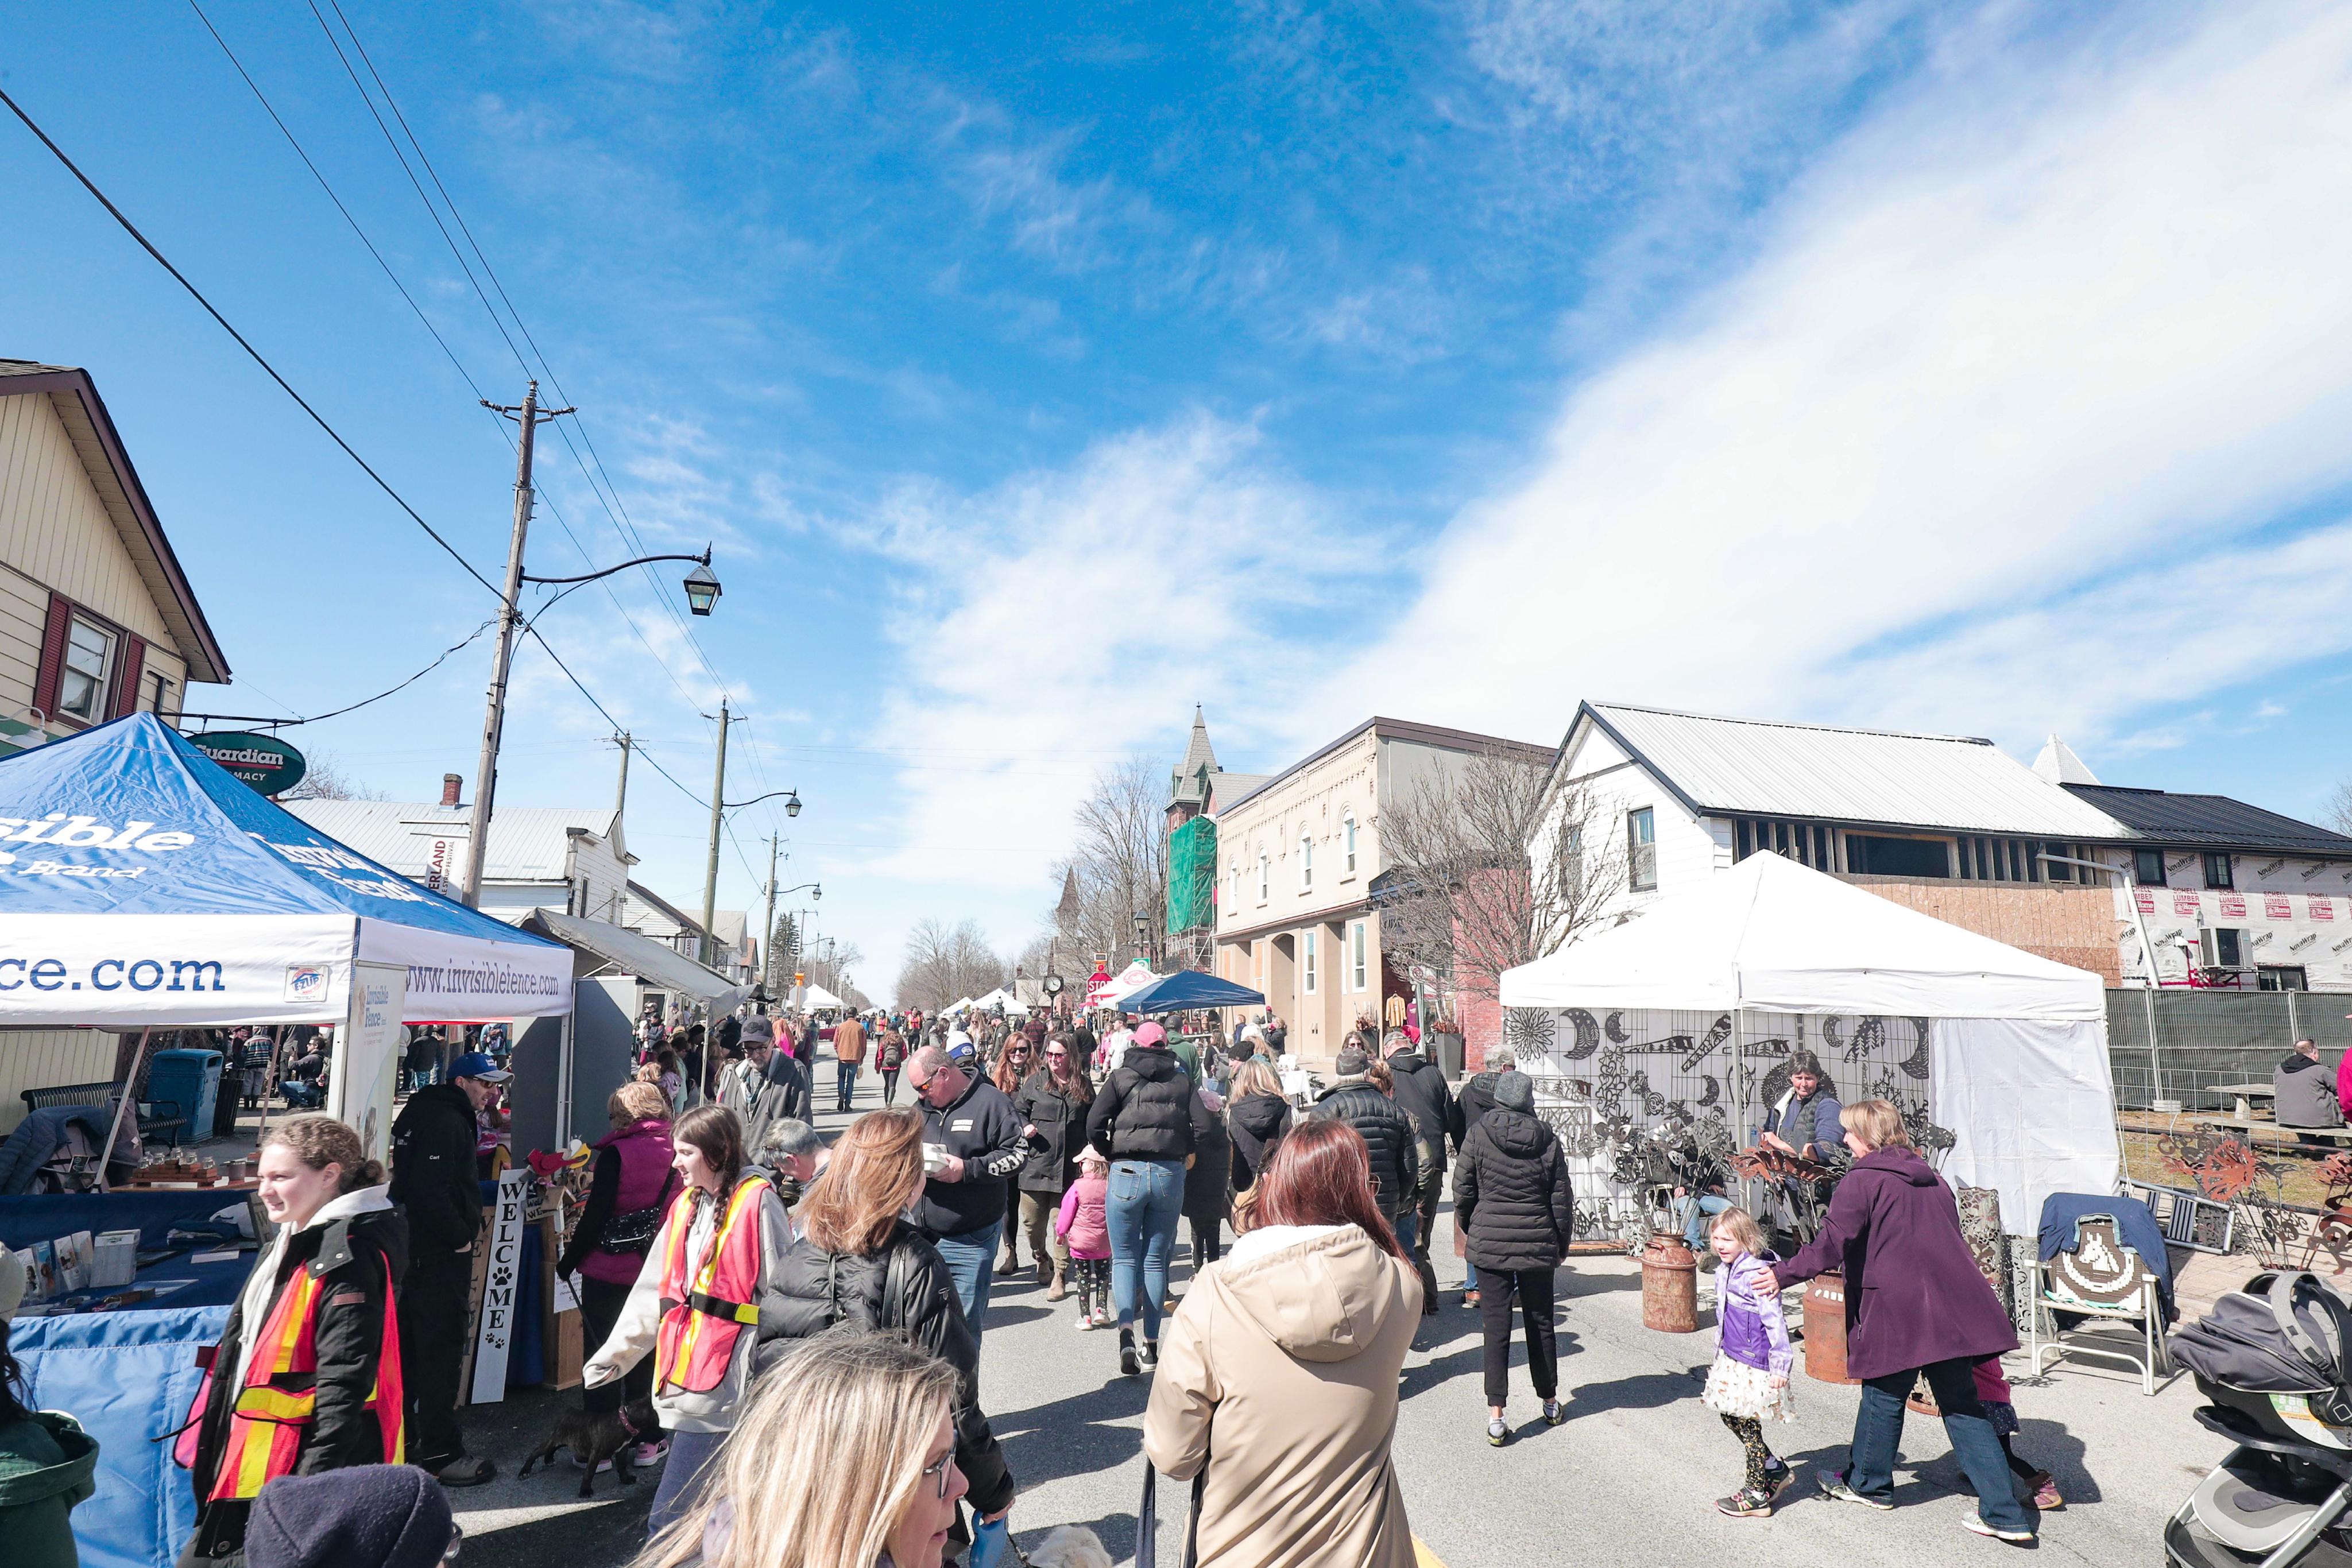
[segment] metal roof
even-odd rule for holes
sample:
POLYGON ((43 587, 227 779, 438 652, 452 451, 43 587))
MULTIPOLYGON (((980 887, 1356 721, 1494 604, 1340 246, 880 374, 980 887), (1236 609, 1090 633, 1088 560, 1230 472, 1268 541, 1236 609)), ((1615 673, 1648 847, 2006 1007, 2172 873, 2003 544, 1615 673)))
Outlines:
POLYGON ((1518 757, 1534 766, 1549 767, 1558 756, 1553 747, 1442 727, 1375 716, 1274 775, 1262 776, 1245 789, 1236 789, 1229 800, 1213 800, 1213 814, 1220 818, 1273 786, 1281 783, 1346 746, 1370 729, 1378 739, 1404 740, 1466 753, 1490 751, 1518 757))
POLYGON ((1694 811, 2029 835, 2064 840, 2117 840, 2133 836, 2123 824, 2007 756, 1987 739, 1950 736, 1849 729, 1713 716, 1614 704, 1584 703, 1578 720, 1591 719, 1667 784, 1694 811))
POLYGON ((2221 795, 2174 794, 2160 790, 2108 786, 2069 784, 2065 789, 2124 823, 2139 838, 2171 844, 2190 844, 2256 851, 2352 855, 2352 838, 2221 795))
MULTIPOLYGON (((284 803, 290 812, 352 849, 408 877, 422 878, 427 870, 428 842, 440 837, 467 837, 472 809, 427 803, 313 800, 284 803)), ((566 875, 568 837, 576 829, 611 841, 615 812, 608 806, 600 808, 499 808, 493 812, 489 852, 483 864, 483 880, 497 883, 562 883, 566 875)))

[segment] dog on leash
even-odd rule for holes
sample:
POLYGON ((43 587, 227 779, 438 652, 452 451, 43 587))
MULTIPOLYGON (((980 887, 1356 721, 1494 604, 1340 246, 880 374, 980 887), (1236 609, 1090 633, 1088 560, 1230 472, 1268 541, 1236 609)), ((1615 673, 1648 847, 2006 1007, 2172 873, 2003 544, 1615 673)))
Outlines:
POLYGON ((593 1413, 574 1409, 562 1415, 543 1444, 523 1462, 520 1475, 528 1477, 536 1464, 549 1461, 557 1448, 566 1448, 584 1468, 579 1496, 591 1497, 597 1469, 609 1457, 621 1486, 635 1484, 634 1447, 657 1429, 657 1420, 649 1400, 635 1400, 616 1411, 593 1413))
POLYGON ((1053 1530, 1040 1545, 1025 1553, 1030 1568, 1113 1568, 1113 1561, 1095 1532, 1083 1527, 1065 1525, 1053 1530))

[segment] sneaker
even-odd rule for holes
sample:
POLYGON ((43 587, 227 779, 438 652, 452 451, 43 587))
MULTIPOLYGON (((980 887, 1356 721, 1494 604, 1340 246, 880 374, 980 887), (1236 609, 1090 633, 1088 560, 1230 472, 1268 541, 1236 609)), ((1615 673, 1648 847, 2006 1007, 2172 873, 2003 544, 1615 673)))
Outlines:
POLYGON ((1863 1495, 1851 1488, 1843 1472, 1827 1471, 1821 1476, 1818 1485, 1824 1494, 1835 1500, 1857 1503, 1877 1511, 1891 1511, 1894 1506, 1892 1502, 1875 1500, 1863 1495))
POLYGON ((1122 1329, 1120 1334, 1119 1355, 1120 1369, 1123 1375, 1133 1376, 1139 1375, 1139 1365, 1131 1330, 1122 1329))
POLYGON ((1140 1359, 1142 1365, 1155 1368, 1159 1361, 1156 1341, 1147 1339, 1142 1342, 1140 1359))
POLYGON ((1508 1428, 1505 1421, 1499 1417, 1490 1418, 1486 1430, 1487 1439, 1490 1445, 1498 1448, 1506 1445, 1509 1435, 1508 1428))
POLYGON ((484 1484, 496 1478, 497 1470, 493 1462, 486 1458, 475 1456, 459 1456, 433 1468, 433 1472, 445 1487, 465 1487, 484 1484))
POLYGON ((1465 1289, 1462 1293, 1461 1305, 1465 1308, 1477 1308, 1480 1301, 1479 1292, 1474 1289, 1465 1289))
POLYGON ((1717 1500, 1716 1506, 1718 1511, 1728 1516, 1767 1518, 1775 1511, 1772 1492, 1744 1490, 1727 1498, 1717 1500))
POLYGON ((1794 1472, 1792 1468, 1776 1458, 1767 1466, 1767 1479, 1769 1488, 1776 1498, 1794 1481, 1794 1472))
POLYGON ((1982 1521, 1979 1514, 1972 1512, 1962 1521, 1966 1529, 1980 1535, 2014 1544, 2031 1544, 2035 1538, 2032 1532, 1999 1530, 1982 1521))
POLYGON ((2048 1471, 2038 1471, 2028 1480, 2033 1490, 2033 1503, 2038 1511, 2050 1511, 2063 1508, 2063 1499, 2055 1486, 2053 1479, 2048 1471))
POLYGON ((1542 1417, 1548 1426, 1558 1427, 1564 1419, 1564 1410, 1557 1398, 1545 1400, 1542 1406, 1542 1417))
POLYGON ((667 1438, 636 1444, 633 1455, 633 1464, 638 1468, 648 1468, 660 1462, 667 1455, 670 1446, 667 1438))

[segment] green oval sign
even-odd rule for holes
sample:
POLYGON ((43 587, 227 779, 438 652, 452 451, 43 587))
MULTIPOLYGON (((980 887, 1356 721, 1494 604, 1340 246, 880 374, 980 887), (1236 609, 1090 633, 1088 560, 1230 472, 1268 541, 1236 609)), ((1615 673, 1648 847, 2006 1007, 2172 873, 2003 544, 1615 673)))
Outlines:
POLYGON ((187 737, 190 744, 242 782, 266 797, 278 795, 295 787, 306 774, 308 765, 303 756, 288 743, 271 737, 240 732, 231 732, 187 737))

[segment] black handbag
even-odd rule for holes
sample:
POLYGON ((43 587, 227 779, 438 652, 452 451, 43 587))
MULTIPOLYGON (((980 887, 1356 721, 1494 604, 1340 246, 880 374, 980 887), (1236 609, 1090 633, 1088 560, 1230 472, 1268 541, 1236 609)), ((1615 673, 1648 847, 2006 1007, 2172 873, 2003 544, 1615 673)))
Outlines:
MULTIPOLYGON (((1138 1516, 1134 1568, 1157 1568, 1157 1469, 1147 1458, 1138 1516)), ((1194 1568, 1197 1559, 1197 1534, 1205 1485, 1207 1464, 1205 1457, 1200 1472, 1193 1479, 1181 1568, 1194 1568)))

